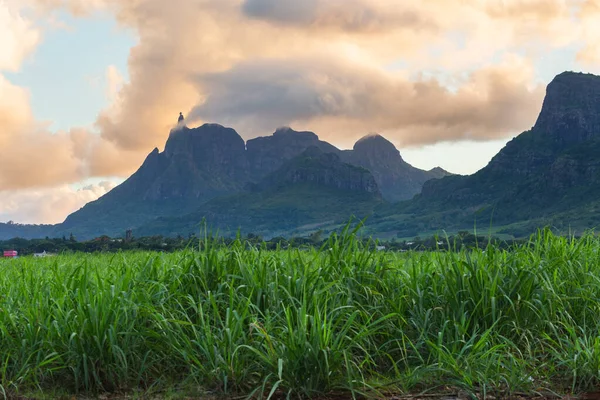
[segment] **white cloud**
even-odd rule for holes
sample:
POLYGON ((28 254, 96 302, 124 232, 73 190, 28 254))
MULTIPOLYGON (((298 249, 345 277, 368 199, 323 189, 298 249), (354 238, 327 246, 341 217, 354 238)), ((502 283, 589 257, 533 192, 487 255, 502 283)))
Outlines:
POLYGON ((29 189, 10 191, 0 191, 0 221, 14 220, 19 223, 53 224, 62 222, 72 212, 82 207, 87 203, 95 200, 114 188, 115 184, 109 181, 104 181, 94 185, 90 185, 78 190, 73 189, 68 185, 61 185, 56 187, 40 189, 29 189))
MULTIPOLYGON (((16 6, 15 2, 0 0, 0 70, 17 71, 26 56, 33 51, 40 39, 40 32, 32 26, 32 22, 23 17, 20 13, 20 8, 16 6)), ((0 97, 2 97, 1 91, 0 97)))
POLYGON ((106 96, 109 102, 113 103, 117 102, 119 93, 122 88, 124 83, 124 79, 122 75, 119 71, 116 66, 110 65, 106 70, 106 96))

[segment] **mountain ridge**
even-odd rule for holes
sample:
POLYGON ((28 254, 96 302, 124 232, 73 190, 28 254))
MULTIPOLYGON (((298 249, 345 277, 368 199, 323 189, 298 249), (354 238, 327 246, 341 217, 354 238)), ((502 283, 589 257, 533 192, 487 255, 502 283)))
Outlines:
MULTIPOLYGON (((214 199, 233 195, 261 182, 266 177, 276 172, 285 164, 310 148, 332 155, 323 157, 336 157, 336 169, 328 169, 326 161, 321 167, 322 172, 311 174, 314 179, 321 179, 338 188, 361 187, 365 185, 388 201, 409 198, 418 193, 423 183, 428 179, 435 179, 448 173, 440 169, 430 172, 417 169, 405 162, 393 144, 380 136, 369 135, 359 141, 353 150, 341 150, 327 142, 320 140, 315 133, 308 131, 296 131, 288 127, 278 128, 273 134, 244 141, 234 129, 211 123, 195 128, 179 126, 171 131, 162 153, 156 147, 146 158, 138 170, 124 182, 106 195, 68 216, 55 231, 60 234, 74 234, 80 237, 107 235, 111 236, 144 225, 152 219, 192 213, 205 203, 214 199), (350 165, 371 171, 370 178, 363 181, 363 175, 351 172, 350 165)), ((298 183, 308 177, 296 176, 298 183)))

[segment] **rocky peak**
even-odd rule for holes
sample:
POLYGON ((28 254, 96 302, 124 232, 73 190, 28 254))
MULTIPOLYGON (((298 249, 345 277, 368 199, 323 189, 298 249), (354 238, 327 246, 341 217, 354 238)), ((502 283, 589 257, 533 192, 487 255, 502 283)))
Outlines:
POLYGON ((454 175, 440 167, 434 167, 434 168, 428 171, 427 171, 433 178, 438 179, 447 176, 454 175))
POLYGON ((175 198, 182 199, 207 199, 221 193, 225 193, 240 188, 247 179, 247 165, 245 155, 245 143, 235 130, 216 124, 205 124, 197 128, 190 129, 185 126, 172 130, 165 146, 165 150, 162 154, 151 153, 147 160, 153 163, 145 163, 137 174, 144 183, 146 189, 143 195, 143 200, 162 201, 175 198))
POLYGON ((352 151, 345 151, 342 155, 344 161, 348 163, 366 168, 372 173, 385 199, 392 202, 409 199, 419 193, 425 181, 443 176, 446 172, 421 170, 410 165, 403 160, 397 148, 388 140, 378 134, 370 134, 357 141, 352 151))
POLYGON ((545 207, 560 207, 584 200, 587 192, 594 189, 600 181, 598 157, 600 146, 600 77, 589 74, 566 72, 555 77, 548 86, 541 112, 533 129, 524 132, 510 141, 490 162, 487 166, 473 175, 430 182, 423 187, 423 199, 446 202, 452 201, 462 206, 501 203, 502 207, 495 208, 495 216, 509 218, 514 209, 521 207, 529 208, 530 216, 543 211, 545 207), (560 200, 572 191, 578 194, 569 201, 560 200))
POLYGON ((325 152, 340 153, 339 149, 326 142, 319 140, 319 138, 314 132, 299 132, 287 127, 277 129, 272 136, 260 137, 250 140, 246 143, 247 157, 252 170, 252 175, 259 179, 274 171, 283 165, 283 163, 297 156, 313 145, 325 152))
POLYGON ((293 137, 297 139, 300 138, 306 140, 319 140, 318 136, 315 133, 307 131, 296 131, 289 127, 280 127, 273 133, 272 137, 282 138, 287 137, 288 139, 293 137))
POLYGON ((165 147, 165 153, 169 158, 175 155, 190 154, 195 158, 205 155, 207 151, 217 151, 221 152, 228 151, 233 151, 237 153, 245 150, 245 146, 244 141, 235 130, 216 124, 205 124, 197 128, 191 129, 183 127, 171 131, 165 147))
POLYGON ((369 134, 358 140, 353 147, 354 152, 366 156, 379 158, 383 157, 384 159, 397 158, 401 159, 400 153, 392 143, 379 134, 369 134))
POLYGON ((561 146, 576 144, 592 139, 600 139, 600 77, 590 74, 564 72, 554 78, 552 82, 548 85, 541 112, 533 130, 538 138, 549 140, 561 146))

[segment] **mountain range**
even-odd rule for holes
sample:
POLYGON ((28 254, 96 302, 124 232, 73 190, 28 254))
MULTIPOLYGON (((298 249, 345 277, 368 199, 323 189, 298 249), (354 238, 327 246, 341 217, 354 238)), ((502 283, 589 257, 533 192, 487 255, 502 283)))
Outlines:
POLYGON ((305 234, 318 229, 334 229, 352 216, 369 217, 366 231, 380 237, 409 237, 426 234, 444 229, 450 231, 483 226, 497 233, 515 236, 526 235, 539 226, 551 225, 563 230, 593 228, 600 220, 600 78, 590 74, 566 72, 557 76, 548 86, 541 112, 534 126, 513 139, 481 170, 470 176, 453 175, 439 168, 428 171, 418 169, 405 162, 393 144, 380 135, 370 134, 359 140, 351 150, 341 150, 319 138, 315 133, 294 131, 290 128, 279 128, 271 135, 246 141, 234 130, 215 124, 206 124, 194 129, 180 126, 171 131, 163 152, 154 149, 135 173, 123 183, 104 196, 72 214, 61 224, 50 226, 29 226, 0 224, 0 239, 14 236, 29 237, 68 235, 72 233, 81 240, 101 235, 120 236, 129 228, 137 235, 184 235, 198 231, 198 224, 204 220, 224 234, 231 235, 238 231, 259 233, 267 237, 305 234))
POLYGON ((439 167, 429 171, 420 170, 405 162, 393 144, 379 135, 369 135, 358 141, 352 150, 341 150, 322 140, 313 132, 299 132, 287 127, 277 129, 272 135, 245 141, 235 130, 216 124, 205 124, 192 130, 182 125, 171 131, 163 152, 155 148, 131 177, 104 196, 70 215, 62 224, 28 229, 22 226, 0 226, 0 238, 12 236, 13 232, 24 237, 39 236, 41 231, 48 236, 73 235, 83 240, 101 235, 118 236, 132 228, 136 234, 186 234, 198 230, 197 225, 205 216, 230 232, 237 230, 252 231, 260 225, 266 235, 275 230, 285 235, 288 229, 331 220, 338 222, 352 215, 369 215, 375 207, 383 203, 408 199, 417 194, 427 180, 451 175, 439 167), (189 221, 185 227, 177 221, 189 221), (278 223, 284 215, 287 221, 278 223), (259 221, 258 212, 264 220, 259 221))

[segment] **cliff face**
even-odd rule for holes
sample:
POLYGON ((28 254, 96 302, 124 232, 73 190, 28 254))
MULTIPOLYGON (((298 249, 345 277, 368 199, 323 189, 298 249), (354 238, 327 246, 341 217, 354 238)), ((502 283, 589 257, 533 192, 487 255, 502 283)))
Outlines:
POLYGON ((165 151, 160 155, 163 160, 159 170, 155 171, 154 179, 146 184, 147 190, 144 196, 144 200, 165 200, 177 198, 196 199, 202 200, 211 198, 217 195, 239 190, 248 179, 247 162, 245 158, 245 143, 235 130, 214 124, 206 124, 196 129, 189 129, 185 128, 171 132, 165 147, 165 151))
POLYGON ((98 200, 87 204, 80 210, 70 215, 60 227, 65 232, 72 232, 83 238, 89 230, 96 232, 93 236, 101 234, 115 235, 126 229, 138 226, 149 219, 181 212, 191 212, 204 202, 216 197, 241 190, 248 180, 248 173, 244 141, 234 130, 214 124, 207 124, 195 129, 182 128, 172 131, 162 153, 156 148, 149 154, 140 168, 126 181, 98 200))
POLYGON ((156 148, 151 152, 138 170, 126 181, 104 197, 114 201, 163 201, 180 199, 201 200, 211 198, 216 195, 240 189, 248 178, 247 165, 245 158, 245 144, 242 138, 232 129, 225 128, 219 125, 207 124, 195 129, 182 128, 172 131, 166 143, 165 151, 161 153, 156 148))
POLYGON ((541 112, 533 128, 512 140, 499 154, 494 157, 482 174, 493 173, 509 174, 522 177, 526 177, 547 169, 565 152, 572 152, 573 148, 584 143, 591 143, 600 139, 600 77, 589 74, 572 73, 568 72, 559 75, 548 85, 541 112))
POLYGON ((590 74, 565 72, 559 75, 548 85, 546 95, 541 112, 534 128, 534 133, 542 139, 549 141, 554 148, 563 148, 580 143, 600 139, 600 77, 590 74))
POLYGON ((520 213, 529 216, 540 215, 594 200, 600 186, 600 77, 588 74, 564 73, 559 75, 549 84, 541 112, 534 127, 510 141, 490 162, 485 168, 472 176, 426 182, 418 201, 422 210, 429 209, 428 203, 443 202, 449 205, 465 207, 494 207, 496 216, 501 219, 509 220, 520 213))
POLYGON ((372 174, 367 169, 344 163, 336 153, 325 153, 316 147, 311 147, 304 152, 286 163, 276 171, 267 176, 255 187, 262 190, 308 183, 342 190, 369 193, 378 197, 382 197, 379 188, 372 174))

